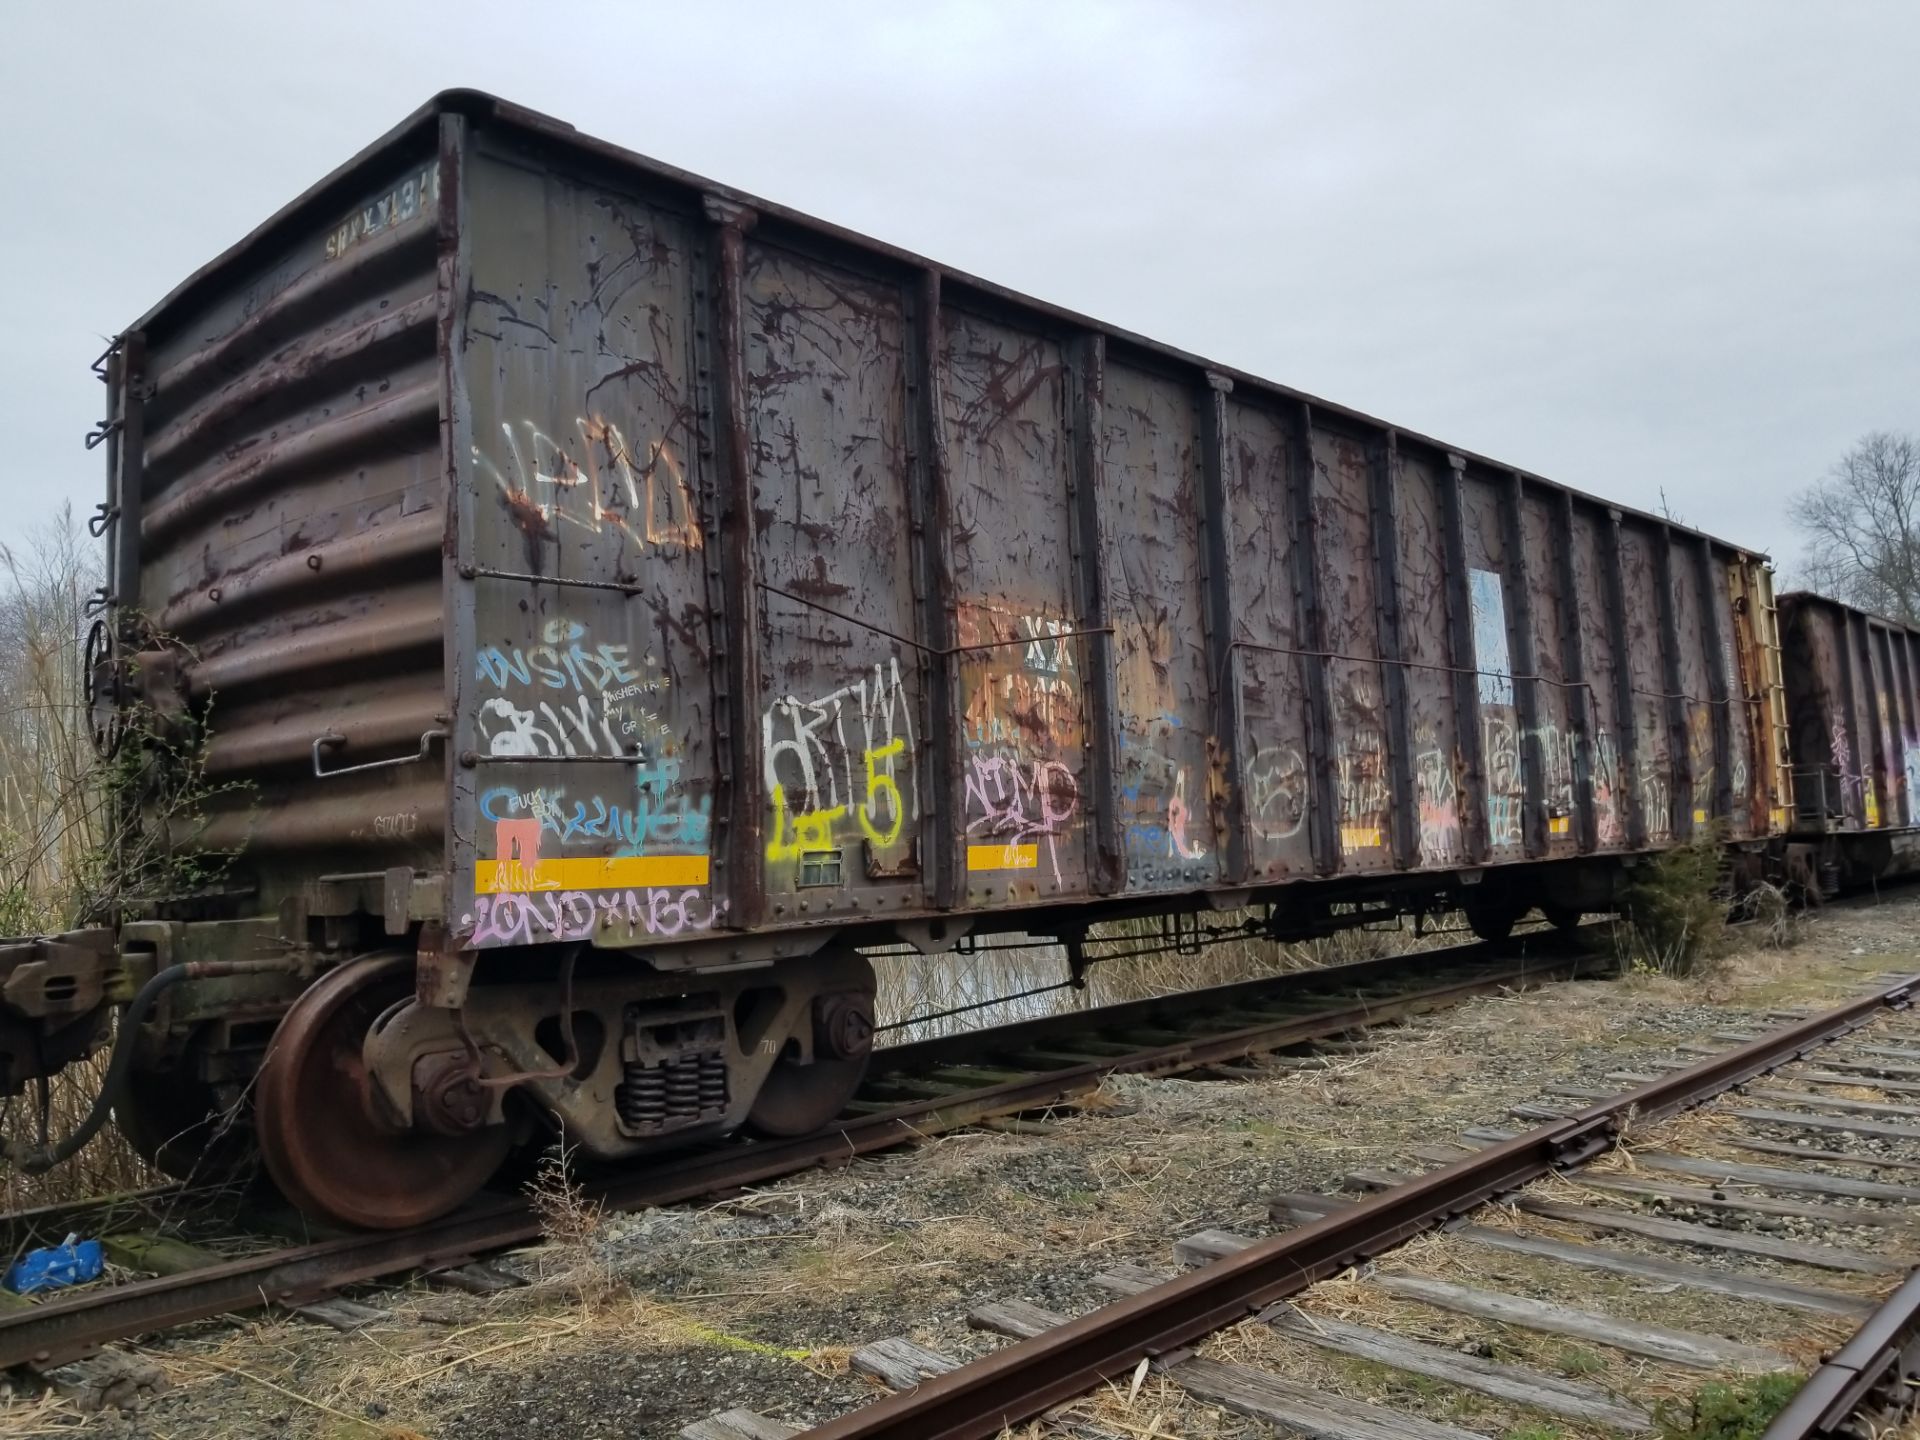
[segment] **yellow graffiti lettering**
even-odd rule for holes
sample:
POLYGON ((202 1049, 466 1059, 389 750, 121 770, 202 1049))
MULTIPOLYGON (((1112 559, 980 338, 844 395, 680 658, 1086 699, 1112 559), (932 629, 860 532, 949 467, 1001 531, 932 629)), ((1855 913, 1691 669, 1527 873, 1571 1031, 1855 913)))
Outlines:
POLYGON ((773 813, 772 836, 766 848, 766 856, 769 861, 796 859, 806 852, 835 848, 834 831, 835 823, 846 815, 845 805, 792 817, 788 811, 783 786, 775 783, 770 796, 773 813))
POLYGON ((867 800, 859 815, 861 829, 869 841, 879 848, 889 847, 899 839, 903 823, 903 802, 897 783, 891 773, 881 773, 876 768, 876 761, 890 760, 904 752, 904 739, 897 738, 885 745, 865 752, 865 767, 867 800), (885 795, 887 802, 888 824, 884 831, 875 826, 873 816, 877 796, 885 795))

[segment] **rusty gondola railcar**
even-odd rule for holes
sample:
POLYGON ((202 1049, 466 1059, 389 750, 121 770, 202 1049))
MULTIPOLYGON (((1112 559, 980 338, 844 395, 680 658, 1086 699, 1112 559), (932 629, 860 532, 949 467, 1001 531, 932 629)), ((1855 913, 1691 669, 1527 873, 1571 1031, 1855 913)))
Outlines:
POLYGON ((1076 937, 1104 917, 1261 906, 1276 937, 1457 904, 1489 935, 1537 904, 1559 919, 1608 905, 1622 863, 1705 832, 1762 847, 1785 827, 1787 756, 1769 573, 1761 555, 1064 311, 629 153, 489 96, 443 94, 194 276, 122 336, 108 358, 111 600, 94 667, 102 743, 148 759, 200 757, 189 813, 145 814, 172 853, 210 857, 204 884, 146 895, 84 934, 13 947, 11 974, 67 978, 6 984, 16 1087, 51 1020, 79 1023, 165 979, 139 1023, 122 1121, 165 1164, 205 1162, 204 1117, 258 1082, 251 1117, 273 1176, 309 1210, 364 1224, 399 1224, 458 1202, 538 1116, 609 1159, 749 1124, 785 1132, 829 1121, 857 1080, 871 1036, 871 970, 854 947, 885 940, 932 952, 992 930, 1076 937))
POLYGON ((1920 869, 1920 633, 1905 625, 1816 594, 1795 591, 1779 601, 1781 643, 1790 714, 1794 810, 1789 854, 1799 879, 1823 892, 1920 869))

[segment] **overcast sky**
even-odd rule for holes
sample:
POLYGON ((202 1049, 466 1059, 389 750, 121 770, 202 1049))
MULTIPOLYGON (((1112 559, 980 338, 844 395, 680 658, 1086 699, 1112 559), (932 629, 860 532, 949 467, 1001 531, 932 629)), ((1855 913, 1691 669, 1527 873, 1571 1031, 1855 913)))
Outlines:
POLYGON ((0 537, 101 495, 101 467, 80 445, 103 400, 87 366, 110 336, 197 267, 442 87, 483 87, 632 148, 1124 326, 1597 493, 1682 518, 1790 562, 1797 549, 1785 503, 1867 429, 1920 429, 1920 4, 1885 4, 1169 3, 603 4, 124 3, 0 1, 0 415, 9 443, 0 477, 0 537))

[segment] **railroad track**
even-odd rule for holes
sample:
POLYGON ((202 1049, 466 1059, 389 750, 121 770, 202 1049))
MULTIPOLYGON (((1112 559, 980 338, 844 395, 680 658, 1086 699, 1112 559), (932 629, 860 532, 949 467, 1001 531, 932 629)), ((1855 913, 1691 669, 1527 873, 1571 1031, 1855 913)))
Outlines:
MULTIPOLYGON (((1883 1421, 1907 1404, 1901 1356, 1920 1328, 1920 1025, 1896 1025, 1920 981, 1913 975, 1764 1035, 1726 1034, 1653 1072, 1617 1072, 1618 1093, 1562 1085, 1513 1112, 1538 1124, 1526 1131, 1466 1130, 1457 1144, 1412 1146, 1406 1158, 1432 1169, 1355 1172, 1342 1195, 1275 1195, 1270 1214, 1285 1229, 1261 1238, 1202 1230, 1173 1246, 1185 1274, 1117 1266, 1096 1282, 1122 1297, 1072 1318, 1013 1298, 979 1306, 969 1323, 1015 1342, 964 1364, 893 1336, 855 1353, 853 1367, 897 1392, 805 1433, 807 1440, 968 1440, 1047 1413, 1151 1366, 1192 1397, 1321 1440, 1485 1440, 1483 1432, 1395 1410, 1206 1353, 1219 1331, 1251 1332, 1463 1391, 1541 1422, 1494 1434, 1608 1435, 1650 1432, 1654 1418, 1638 1399, 1564 1374, 1495 1361, 1330 1315, 1315 1287, 1360 1285, 1393 1307, 1438 1311, 1612 1350, 1708 1379, 1808 1369, 1779 1339, 1781 1314, 1824 1329, 1857 1324, 1764 1433, 1769 1440, 1893 1431, 1844 1428, 1857 1416, 1883 1421), (1596 1287, 1616 1283, 1709 1295, 1726 1307, 1710 1333, 1676 1329, 1591 1308, 1458 1284, 1393 1255, 1411 1238, 1443 1231, 1435 1243, 1555 1271, 1596 1287), (1667 1149, 1662 1123, 1702 1106, 1720 1155, 1667 1149), (1901 1183, 1858 1177, 1863 1166, 1909 1178, 1901 1183), (1895 1098, 1859 1100, 1862 1087, 1895 1098), (1905 1150, 1870 1152, 1862 1141, 1905 1150)), ((784 1440, 801 1432, 749 1411, 729 1411, 685 1429, 686 1440, 784 1440)), ((1057 1434, 1112 1436, 1082 1408, 1064 1410, 1057 1434)))
MULTIPOLYGON (((1437 1010, 1472 997, 1602 970, 1582 936, 1538 931, 1497 944, 1467 944, 1081 1011, 895 1046, 877 1052, 871 1075, 841 1120, 827 1131, 792 1141, 732 1141, 589 1183, 586 1196, 610 1211, 662 1205, 716 1195, 992 1119, 1070 1102, 1113 1073, 1231 1075, 1237 1061, 1437 1010)), ((169 1272, 65 1292, 0 1311, 0 1368, 51 1369, 91 1355, 104 1345, 267 1303, 340 1321, 343 1288, 415 1272, 464 1272, 480 1256, 540 1239, 541 1222, 520 1196, 493 1195, 428 1226, 406 1231, 318 1235, 237 1255, 138 1227, 138 1219, 180 1213, 188 1191, 175 1187, 7 1216, 10 1249, 136 1216, 135 1229, 109 1237, 110 1247, 129 1270, 148 1263, 169 1272)), ((255 1216, 267 1231, 285 1231, 289 1216, 255 1216)))

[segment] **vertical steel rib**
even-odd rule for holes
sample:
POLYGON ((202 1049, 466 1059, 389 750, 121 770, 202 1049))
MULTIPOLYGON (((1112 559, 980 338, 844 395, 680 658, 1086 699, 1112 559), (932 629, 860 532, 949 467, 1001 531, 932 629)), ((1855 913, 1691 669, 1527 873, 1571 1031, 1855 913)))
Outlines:
POLYGON ((1242 753, 1241 693, 1233 631, 1231 569, 1233 549, 1232 512, 1226 475, 1229 432, 1227 401, 1233 383, 1226 377, 1209 371, 1202 415, 1201 519, 1205 639, 1210 703, 1210 807, 1222 852, 1220 878, 1228 885, 1244 881, 1248 872, 1247 826, 1242 753))

